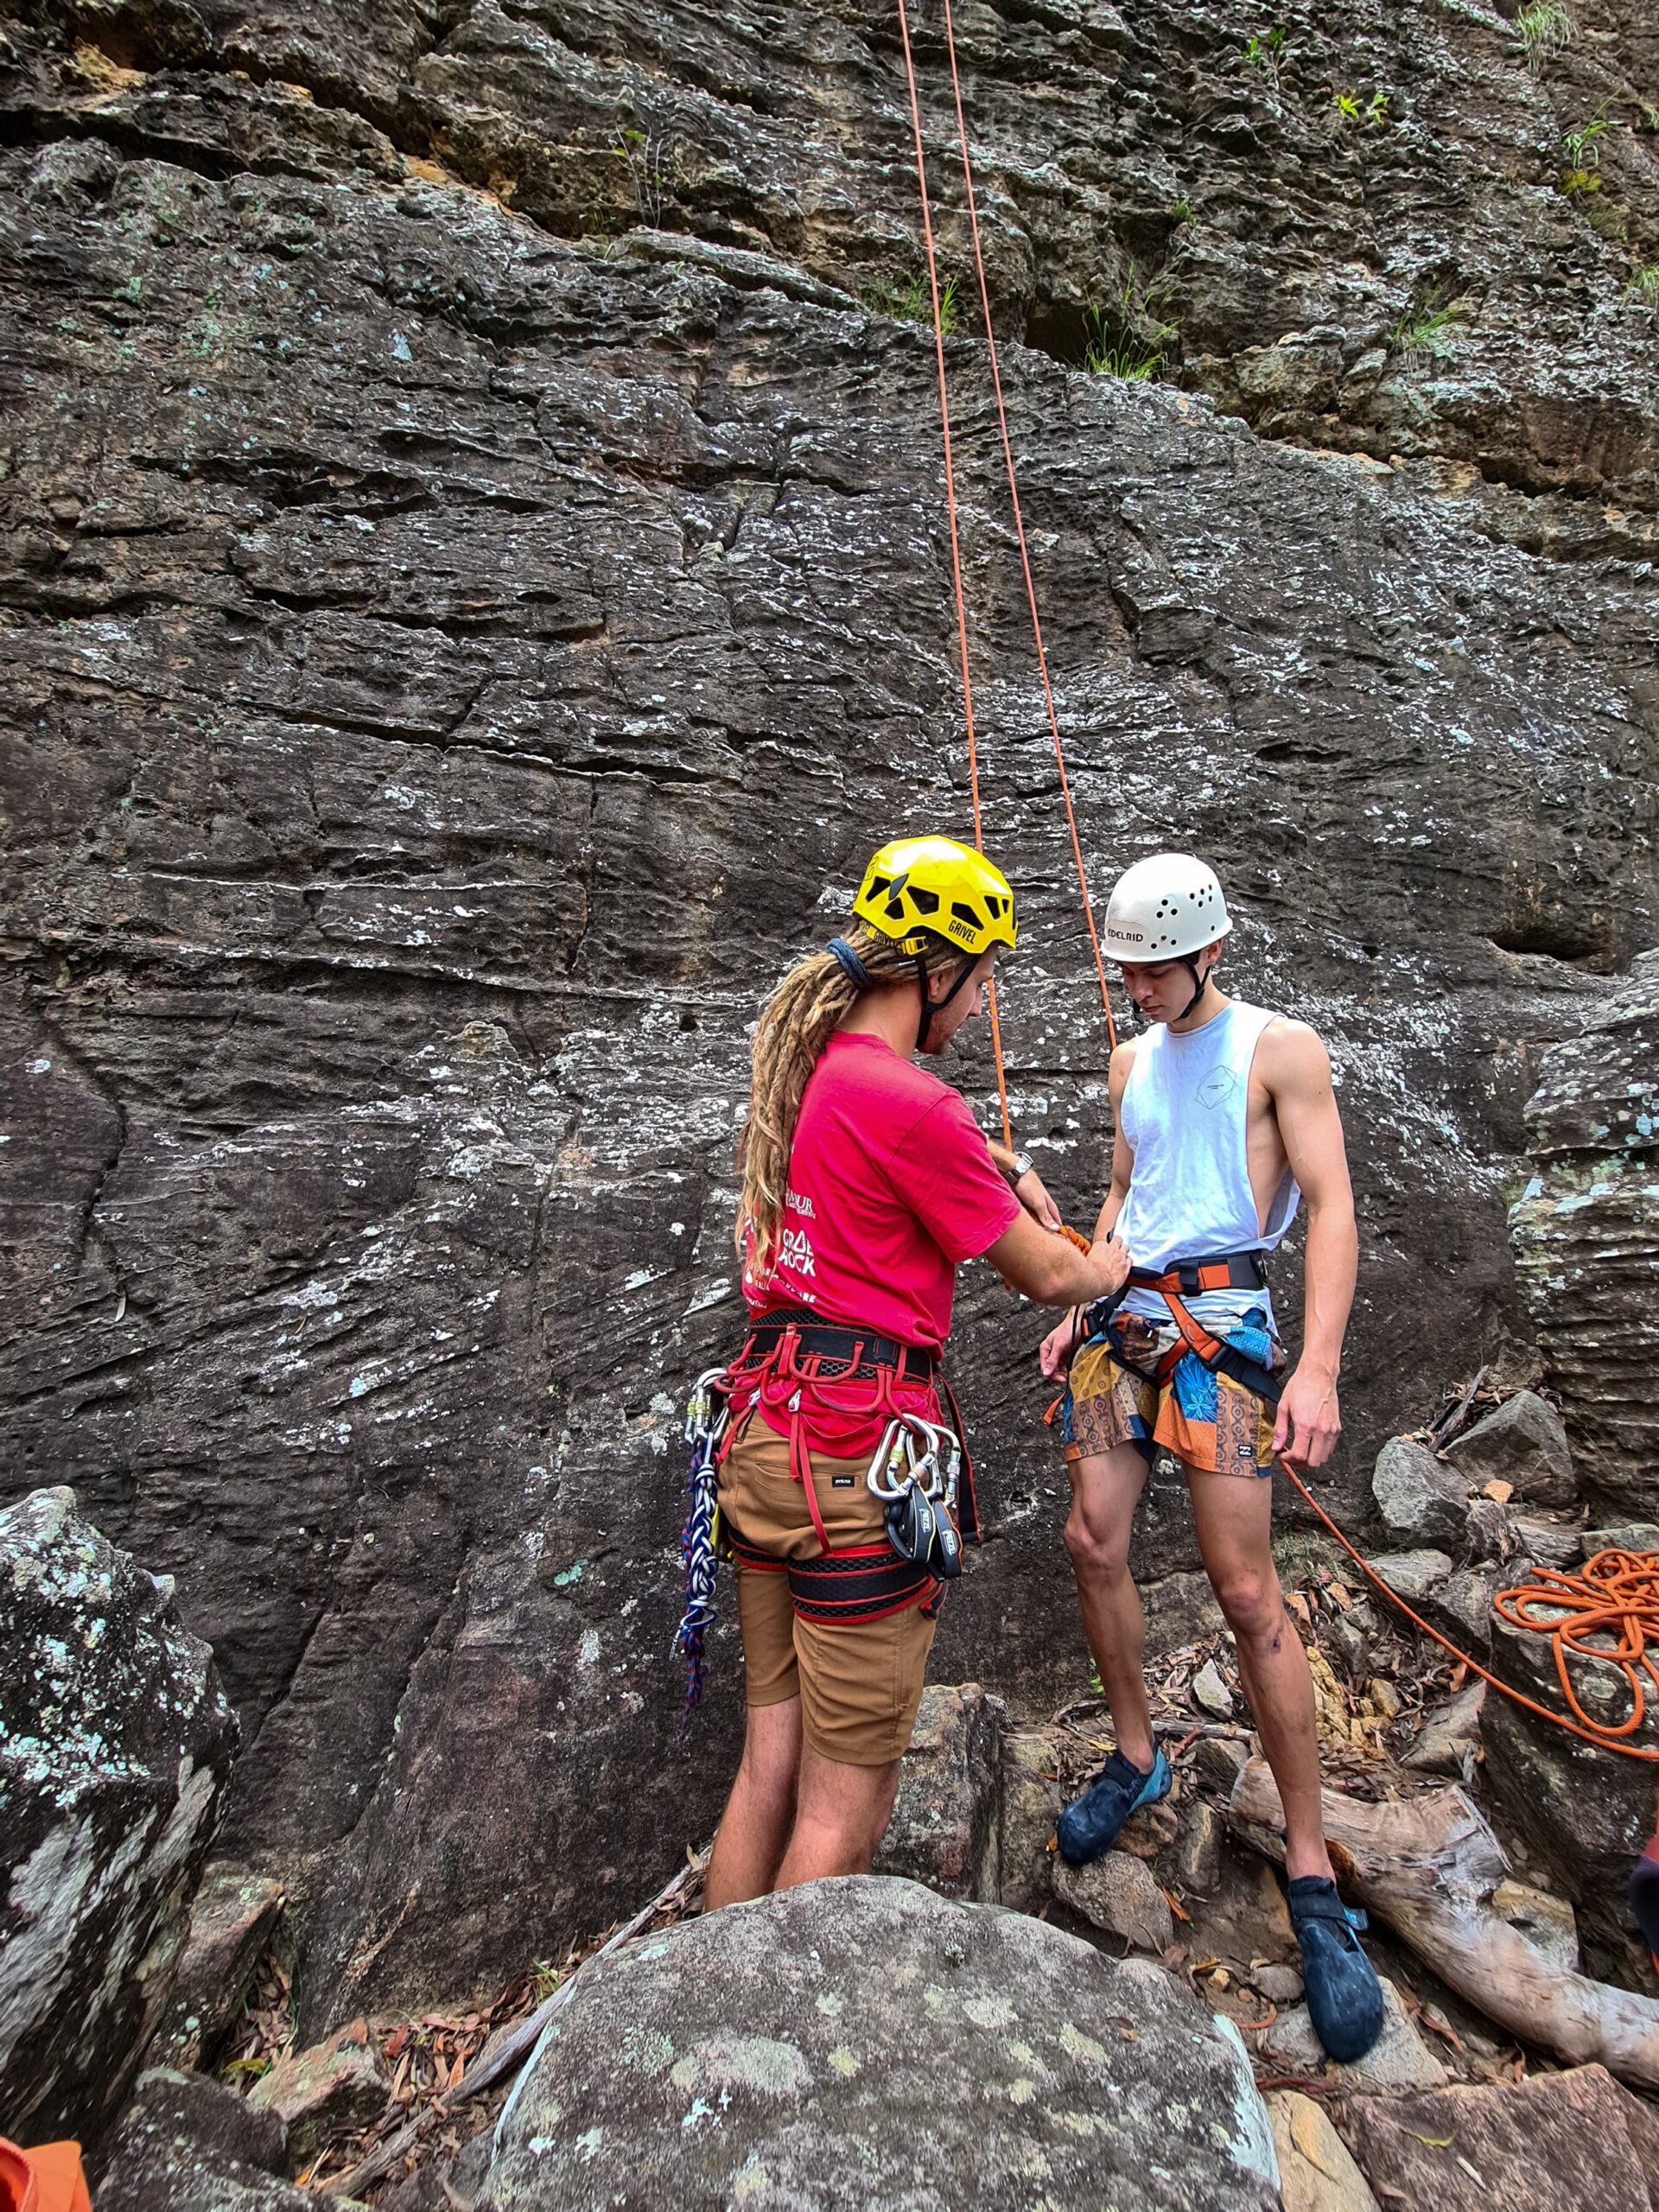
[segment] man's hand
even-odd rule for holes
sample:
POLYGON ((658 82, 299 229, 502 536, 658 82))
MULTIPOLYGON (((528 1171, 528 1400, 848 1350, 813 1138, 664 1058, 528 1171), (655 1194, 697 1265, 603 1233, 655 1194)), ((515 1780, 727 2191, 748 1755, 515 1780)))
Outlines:
POLYGON ((1033 1168, 1021 1176, 1013 1185, 1014 1192, 1022 1208, 1043 1228, 1057 1232, 1063 1227, 1063 1216, 1036 1172, 1033 1168))
POLYGON ((1306 1473, 1321 1466, 1330 1459, 1341 1429, 1336 1379, 1332 1372, 1311 1369, 1305 1361, 1294 1370, 1286 1383, 1279 1403, 1272 1448, 1293 1470, 1306 1473))
POLYGON ((1090 1264, 1096 1268, 1097 1286, 1086 1303, 1111 1295, 1122 1287, 1128 1279, 1133 1264, 1128 1246, 1115 1234, 1103 1240, 1096 1239, 1087 1255, 1090 1264))
POLYGON ((1073 1308, 1045 1338, 1039 1348, 1039 1368, 1044 1377, 1051 1381, 1063 1378, 1068 1371, 1080 1319, 1080 1310, 1073 1308))

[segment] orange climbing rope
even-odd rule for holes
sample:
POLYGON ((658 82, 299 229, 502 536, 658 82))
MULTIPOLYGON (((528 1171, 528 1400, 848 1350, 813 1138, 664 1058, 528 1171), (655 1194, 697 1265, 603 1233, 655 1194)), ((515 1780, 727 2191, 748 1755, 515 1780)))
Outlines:
MULTIPOLYGON (((1510 1626, 1550 1637, 1557 1675, 1573 1718, 1548 1708, 1500 1679, 1414 1610, 1367 1561, 1295 1471, 1281 1459, 1277 1463, 1316 1516, 1390 1604, 1464 1665, 1511 1701, 1600 1749, 1659 1764, 1659 1751, 1626 1740, 1642 1726, 1647 1707, 1643 1678, 1659 1693, 1659 1669, 1647 1653, 1649 1643, 1659 1649, 1659 1554, 1606 1552, 1595 1555, 1577 1575, 1535 1567, 1531 1581, 1497 1592, 1493 1608, 1510 1626), (1618 1726, 1604 1726, 1587 1713, 1572 1684, 1569 1661, 1611 1666, 1624 1675, 1630 1694, 1631 1713, 1618 1726), (1611 1647, 1591 1639, 1613 1637, 1611 1647)), ((1053 697, 1020 505, 993 325, 956 49, 950 0, 943 0, 943 19, 974 257, 1003 457, 1038 664, 1084 912, 1111 1041, 1117 1040, 1053 697)), ((910 39, 906 0, 896 0, 911 112, 932 313, 943 433, 946 497, 976 842, 983 842, 938 274, 929 195, 918 90, 910 39)), ((995 990, 991 995, 992 1035, 1005 1138, 1012 1137, 995 990)), ((1065 1234, 1086 1250, 1090 1241, 1069 1228, 1065 1234)))

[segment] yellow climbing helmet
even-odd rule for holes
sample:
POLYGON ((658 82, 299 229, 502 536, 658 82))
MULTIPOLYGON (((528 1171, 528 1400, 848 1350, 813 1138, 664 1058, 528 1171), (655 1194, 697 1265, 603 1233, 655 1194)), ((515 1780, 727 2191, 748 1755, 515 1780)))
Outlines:
POLYGON ((973 849, 943 836, 901 837, 886 843, 871 859, 853 906, 854 915, 906 952, 916 954, 926 950, 920 931, 959 947, 974 960, 996 944, 1014 948, 1017 936, 1014 893, 1006 877, 988 859, 973 849))

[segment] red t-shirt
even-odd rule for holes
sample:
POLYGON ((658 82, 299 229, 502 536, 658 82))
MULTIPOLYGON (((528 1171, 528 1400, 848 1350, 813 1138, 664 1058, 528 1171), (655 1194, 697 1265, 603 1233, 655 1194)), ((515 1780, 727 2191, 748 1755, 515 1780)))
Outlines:
POLYGON ((960 1094, 873 1036, 840 1032, 831 1037, 806 1086, 791 1147, 785 1216, 772 1264, 763 1284, 745 1276, 745 1295, 753 1310, 785 1304, 809 1306, 830 1321, 865 1326, 909 1344, 938 1350, 949 1336, 956 1264, 982 1253, 1019 1219, 1020 1207, 991 1158, 985 1139, 960 1094))

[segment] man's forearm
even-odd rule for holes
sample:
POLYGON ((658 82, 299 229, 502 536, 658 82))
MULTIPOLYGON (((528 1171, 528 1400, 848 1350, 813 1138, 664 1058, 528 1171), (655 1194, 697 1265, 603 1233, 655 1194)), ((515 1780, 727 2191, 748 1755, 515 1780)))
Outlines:
POLYGON ((1351 1207, 1310 1207, 1306 1258, 1304 1327, 1300 1365, 1329 1376, 1333 1382, 1339 1370, 1342 1346, 1356 1289, 1357 1268, 1357 1236, 1351 1207))

